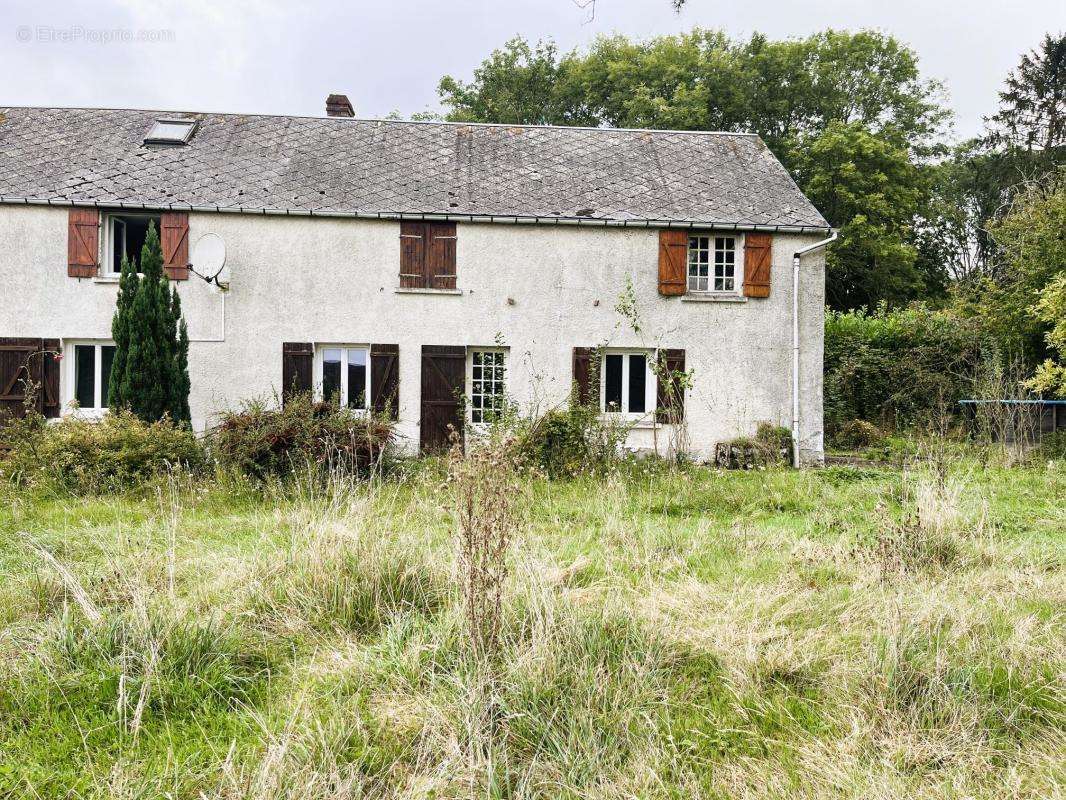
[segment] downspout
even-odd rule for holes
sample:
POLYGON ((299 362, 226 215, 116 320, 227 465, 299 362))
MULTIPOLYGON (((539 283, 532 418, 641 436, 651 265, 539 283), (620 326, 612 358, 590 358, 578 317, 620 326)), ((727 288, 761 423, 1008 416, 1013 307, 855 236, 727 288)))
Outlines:
POLYGON ((792 303, 792 385, 791 389, 792 409, 791 430, 793 451, 792 455, 793 467, 800 468, 800 382, 799 377, 800 353, 799 300, 801 256, 825 247, 837 239, 837 233, 834 229, 827 238, 795 251, 793 258, 792 303))

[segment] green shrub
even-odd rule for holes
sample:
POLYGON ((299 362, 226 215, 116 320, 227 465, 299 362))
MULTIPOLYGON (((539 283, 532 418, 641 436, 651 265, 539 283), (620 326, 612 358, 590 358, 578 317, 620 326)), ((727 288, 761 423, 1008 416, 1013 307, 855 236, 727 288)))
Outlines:
POLYGON ((378 465, 392 437, 393 427, 391 422, 375 415, 363 416, 331 404, 314 400, 308 393, 287 399, 282 407, 273 407, 259 401, 247 402, 239 411, 226 413, 212 435, 212 449, 221 466, 234 468, 255 479, 288 476, 294 469, 310 467, 364 474, 378 465))
POLYGON ((172 469, 196 469, 204 464, 204 452, 195 435, 186 427, 173 425, 167 418, 155 423, 143 422, 129 412, 108 413, 99 422, 69 417, 52 425, 34 414, 9 426, 3 433, 7 453, 0 465, 0 470, 6 478, 20 484, 50 482, 72 491, 89 492, 130 487, 152 479, 172 469))
POLYGON ((517 445, 521 459, 552 478, 573 477, 579 474, 600 472, 618 460, 628 431, 628 425, 601 420, 598 408, 587 404, 573 403, 567 408, 554 409, 539 417, 514 421, 517 445))
POLYGON ((828 431, 833 436, 842 425, 857 419, 871 422, 886 430, 903 429, 940 407, 956 411, 958 401, 972 392, 972 379, 980 367, 985 338, 977 320, 960 318, 916 304, 911 308, 890 311, 882 307, 877 311, 827 312, 825 324, 824 387, 825 418, 828 431))
POLYGON ((886 438, 884 433, 876 426, 869 422, 862 420, 856 419, 845 423, 833 433, 832 441, 835 446, 847 449, 862 449, 883 444, 886 438))

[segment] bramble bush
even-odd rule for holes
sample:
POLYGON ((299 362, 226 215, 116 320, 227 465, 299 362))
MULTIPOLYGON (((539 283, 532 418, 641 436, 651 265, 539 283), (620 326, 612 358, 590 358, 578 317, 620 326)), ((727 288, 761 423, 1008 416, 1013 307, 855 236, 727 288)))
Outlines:
POLYGON ((49 423, 38 414, 29 414, 23 419, 14 421, 0 432, 6 454, 0 464, 0 474, 19 485, 48 483, 72 492, 85 493, 134 487, 175 469, 194 470, 204 466, 205 456, 201 443, 187 426, 173 424, 168 417, 153 423, 147 423, 128 412, 108 413, 97 421, 68 417, 56 423, 49 423))
POLYGON ((824 405, 827 431, 831 438, 847 423, 857 419, 873 423, 884 430, 905 429, 938 408, 957 409, 958 401, 971 393, 974 376, 978 373, 988 341, 976 319, 964 319, 919 304, 904 309, 890 310, 882 307, 875 311, 827 312, 825 323, 824 382, 824 405))
POLYGON ((237 411, 225 413, 211 437, 211 449, 221 466, 236 469, 251 478, 281 477, 308 466, 365 475, 379 466, 393 435, 393 422, 376 415, 363 416, 329 403, 317 401, 308 393, 287 398, 281 407, 256 400, 248 402, 237 411))

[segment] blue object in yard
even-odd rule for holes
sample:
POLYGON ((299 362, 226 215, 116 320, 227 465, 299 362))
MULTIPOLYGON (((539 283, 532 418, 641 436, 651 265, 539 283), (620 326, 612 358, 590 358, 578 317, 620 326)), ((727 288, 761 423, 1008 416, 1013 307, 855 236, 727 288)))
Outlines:
POLYGON ((1066 429, 1066 400, 1025 399, 1021 400, 1003 399, 979 400, 970 399, 959 401, 972 424, 976 419, 978 408, 982 406, 997 405, 1002 407, 1005 412, 998 427, 1004 428, 1003 434, 1005 438, 1013 438, 1020 433, 1029 438, 1040 438, 1044 435, 1060 430, 1066 429))

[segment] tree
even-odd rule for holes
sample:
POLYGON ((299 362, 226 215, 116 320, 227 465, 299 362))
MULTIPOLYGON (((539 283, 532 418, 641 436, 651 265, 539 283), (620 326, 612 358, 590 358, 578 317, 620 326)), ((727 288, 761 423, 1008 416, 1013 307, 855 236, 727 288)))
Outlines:
POLYGON ((1066 143, 1066 36, 1047 34, 1037 48, 1023 56, 1019 65, 1007 78, 1006 87, 1000 94, 1000 110, 989 119, 994 137, 1012 146, 1031 150, 1038 149, 1049 155, 1066 143))
POLYGON ((940 105, 940 85, 922 79, 915 53, 890 36, 870 31, 851 33, 830 30, 799 40, 771 41, 759 33, 740 43, 722 33, 698 28, 686 34, 634 41, 622 36, 600 37, 588 51, 559 55, 551 42, 532 48, 520 39, 513 39, 483 62, 469 84, 445 76, 439 87, 449 120, 757 132, 799 181, 832 224, 847 228, 853 247, 834 247, 836 267, 828 271, 827 293, 833 303, 901 303, 943 283, 943 269, 916 257, 916 220, 931 182, 920 178, 918 167, 937 151, 936 141, 948 114, 940 105), (878 170, 870 177, 846 164, 878 161, 878 170), (904 179, 902 186, 880 189, 879 174, 904 179), (835 166, 826 159, 845 150, 858 159, 835 166), (875 235, 869 246, 860 246, 860 235, 875 235), (842 191, 843 198, 833 198, 829 189, 842 191))
POLYGON ((141 275, 137 276, 138 264, 123 260, 119 294, 112 326, 116 347, 109 385, 109 406, 113 409, 127 408, 144 421, 153 422, 168 416, 177 423, 189 424, 188 398, 189 384, 187 365, 188 338, 176 289, 171 291, 163 271, 160 243, 154 223, 150 222, 139 264, 141 275))
POLYGON ((819 136, 811 141, 798 159, 797 176, 810 198, 839 232, 839 241, 827 253, 827 303, 831 308, 842 310, 862 307, 873 308, 883 301, 897 305, 922 293, 926 283, 916 267, 916 250, 908 241, 910 224, 917 210, 922 191, 921 176, 904 151, 871 134, 860 124, 834 122, 819 136))

